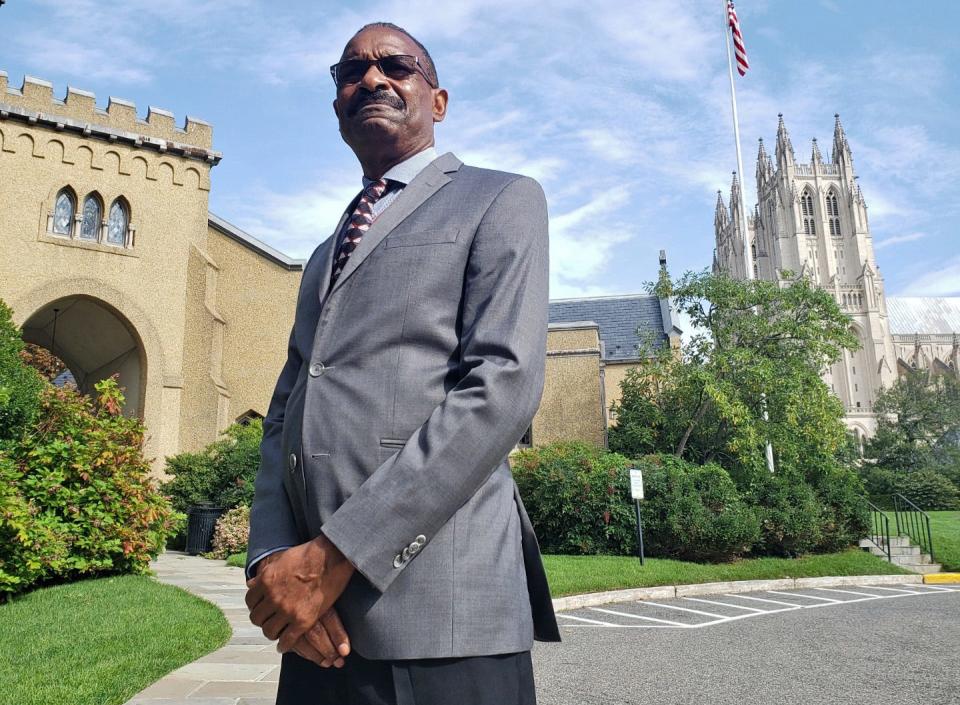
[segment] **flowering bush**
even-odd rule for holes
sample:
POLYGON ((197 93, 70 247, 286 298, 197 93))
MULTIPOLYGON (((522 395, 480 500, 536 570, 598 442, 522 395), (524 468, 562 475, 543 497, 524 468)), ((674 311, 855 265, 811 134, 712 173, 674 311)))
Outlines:
POLYGON ((113 377, 95 384, 97 396, 93 400, 73 390, 46 385, 42 391, 37 421, 19 438, 7 443, 0 452, 0 599, 48 580, 70 580, 100 573, 146 573, 150 560, 162 551, 167 536, 185 520, 182 514, 174 511, 149 474, 151 468, 142 453, 143 421, 122 415, 123 395, 113 377))
POLYGON ((229 510, 217 520, 212 543, 214 549, 204 557, 224 559, 233 554, 240 553, 246 550, 248 542, 250 510, 249 506, 242 505, 229 510))

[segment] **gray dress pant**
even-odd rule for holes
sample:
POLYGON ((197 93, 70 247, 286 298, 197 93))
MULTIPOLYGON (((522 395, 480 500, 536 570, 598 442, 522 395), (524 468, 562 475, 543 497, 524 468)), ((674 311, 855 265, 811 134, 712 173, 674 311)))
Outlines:
POLYGON ((536 705, 535 687, 530 650, 517 653, 455 658, 400 660, 368 660, 354 652, 347 656, 343 668, 322 668, 292 652, 283 653, 276 705, 536 705))

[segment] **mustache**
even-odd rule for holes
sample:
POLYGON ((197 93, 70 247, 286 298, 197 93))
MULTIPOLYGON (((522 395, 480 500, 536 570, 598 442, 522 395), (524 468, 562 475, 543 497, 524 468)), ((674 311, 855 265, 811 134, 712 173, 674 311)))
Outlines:
POLYGON ((405 102, 397 95, 385 89, 382 88, 372 92, 362 92, 358 93, 357 97, 348 109, 348 116, 352 117, 361 109, 366 105, 375 104, 384 104, 402 111, 405 107, 405 102))

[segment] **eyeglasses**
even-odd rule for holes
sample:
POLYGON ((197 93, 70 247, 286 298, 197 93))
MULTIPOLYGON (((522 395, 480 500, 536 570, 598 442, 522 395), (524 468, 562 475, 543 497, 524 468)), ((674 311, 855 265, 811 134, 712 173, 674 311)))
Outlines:
POLYGON ((438 88, 422 67, 417 56, 397 54, 385 56, 375 59, 347 59, 331 66, 330 73, 338 89, 346 85, 360 82, 366 74, 371 64, 376 64, 381 73, 386 77, 397 80, 404 80, 416 72, 420 73, 432 88, 438 88))

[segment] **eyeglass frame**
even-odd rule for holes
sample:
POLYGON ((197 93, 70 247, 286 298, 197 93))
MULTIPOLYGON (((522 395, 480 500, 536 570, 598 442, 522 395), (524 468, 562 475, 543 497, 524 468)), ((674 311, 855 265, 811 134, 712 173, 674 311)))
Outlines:
POLYGON ((435 89, 439 87, 433 83, 422 65, 418 56, 409 54, 393 54, 380 57, 376 59, 366 59, 356 58, 346 59, 330 66, 329 71, 337 89, 341 88, 337 80, 337 68, 344 63, 351 61, 365 61, 367 64, 363 75, 368 71, 371 65, 376 64, 378 69, 383 76, 388 77, 379 62, 384 59, 402 56, 413 58, 416 68, 430 87, 435 89))

